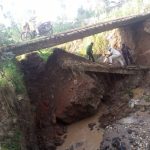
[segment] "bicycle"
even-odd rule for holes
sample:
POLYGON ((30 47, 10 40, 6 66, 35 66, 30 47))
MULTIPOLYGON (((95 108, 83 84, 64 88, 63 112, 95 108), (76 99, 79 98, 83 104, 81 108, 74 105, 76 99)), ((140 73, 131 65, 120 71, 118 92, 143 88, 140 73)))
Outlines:
POLYGON ((25 31, 21 33, 21 40, 24 41, 30 40, 36 37, 37 35, 36 31, 31 31, 25 32, 25 31))
POLYGON ((49 22, 45 22, 40 24, 37 28, 37 30, 29 31, 23 31, 21 34, 21 40, 24 41, 30 40, 36 37, 37 36, 51 36, 53 33, 53 27, 50 21, 49 22))

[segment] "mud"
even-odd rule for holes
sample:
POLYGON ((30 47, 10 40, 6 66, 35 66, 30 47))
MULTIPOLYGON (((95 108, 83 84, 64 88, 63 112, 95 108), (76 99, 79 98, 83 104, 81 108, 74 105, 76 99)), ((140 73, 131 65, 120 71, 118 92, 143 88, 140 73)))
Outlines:
POLYGON ((66 135, 65 141, 62 145, 57 148, 57 150, 84 150, 82 149, 89 150, 97 150, 99 148, 100 144, 101 140, 102 142, 103 134, 104 130, 101 128, 99 126, 98 117, 102 115, 101 111, 106 111, 108 111, 104 109, 106 108, 105 107, 101 107, 101 110, 99 110, 99 112, 93 116, 78 122, 68 126, 68 129, 66 135), (93 124, 92 130, 90 126, 92 125, 93 124))

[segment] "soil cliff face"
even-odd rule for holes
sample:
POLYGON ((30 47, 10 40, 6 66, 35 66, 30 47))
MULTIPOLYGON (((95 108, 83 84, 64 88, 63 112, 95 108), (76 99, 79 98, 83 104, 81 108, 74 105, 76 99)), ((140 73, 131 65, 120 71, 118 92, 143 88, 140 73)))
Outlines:
POLYGON ((112 43, 112 46, 118 49, 121 49, 121 44, 124 43, 130 47, 131 49, 131 53, 136 64, 141 65, 150 65, 150 59, 149 61, 150 53, 150 30, 149 26, 150 22, 148 19, 147 21, 138 23, 128 26, 122 27, 115 31, 111 40, 110 43, 112 43))
POLYGON ((15 102, 17 98, 16 97, 15 92, 13 88, 13 86, 6 85, 6 86, 0 88, 0 141, 2 141, 7 137, 12 137, 14 133, 14 129, 16 125, 16 121, 15 108, 14 102, 15 102))
POLYGON ((135 27, 135 34, 134 36, 136 44, 136 57, 137 55, 136 62, 137 64, 148 65, 150 65, 150 41, 149 43, 150 39, 150 33, 145 30, 145 26, 147 26, 143 23, 139 24, 138 23, 135 27))

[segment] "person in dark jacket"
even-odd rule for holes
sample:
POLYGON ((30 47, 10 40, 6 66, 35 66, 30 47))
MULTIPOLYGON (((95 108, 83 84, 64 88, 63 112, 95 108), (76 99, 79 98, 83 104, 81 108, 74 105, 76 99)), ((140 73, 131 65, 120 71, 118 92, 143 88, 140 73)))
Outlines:
POLYGON ((89 46, 88 44, 88 47, 86 49, 86 53, 88 56, 90 61, 91 59, 94 63, 95 61, 95 60, 93 56, 93 49, 92 51, 93 45, 95 43, 91 42, 89 46))
POLYGON ((126 65, 133 64, 133 59, 130 53, 131 49, 127 46, 124 44, 122 44, 122 49, 121 47, 122 54, 124 58, 126 65))

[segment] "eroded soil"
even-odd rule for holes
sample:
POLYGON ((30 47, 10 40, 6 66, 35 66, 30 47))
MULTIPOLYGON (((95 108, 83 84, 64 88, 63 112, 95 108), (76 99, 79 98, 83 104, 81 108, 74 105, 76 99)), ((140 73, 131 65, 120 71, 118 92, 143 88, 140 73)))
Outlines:
MULTIPOLYGON (((21 68, 24 73, 25 82, 30 99, 35 126, 35 135, 37 139, 37 144, 40 150, 61 150, 95 150, 106 149, 108 145, 112 145, 113 137, 107 144, 107 138, 111 137, 109 127, 112 129, 111 125, 116 126, 124 132, 125 124, 120 127, 118 124, 118 120, 129 116, 137 112, 142 107, 131 107, 130 104, 131 99, 141 99, 140 96, 135 97, 135 95, 139 95, 133 90, 142 86, 143 91, 149 91, 149 77, 142 74, 132 75, 133 76, 104 73, 87 73, 82 70, 81 72, 70 69, 63 68, 63 60, 69 62, 70 59, 80 63, 84 62, 91 63, 83 58, 58 50, 51 56, 46 63, 41 60, 37 54, 31 54, 24 60, 20 61, 21 68), (147 79, 147 85, 142 83, 147 79)), ((130 145, 129 145, 123 141, 124 144, 127 150, 130 145)), ((115 139, 120 144, 122 139, 115 139)), ((115 135, 112 131, 111 135, 115 135)), ((108 150, 112 148, 109 147, 108 150)), ((143 96, 144 92, 142 92, 143 96)))

